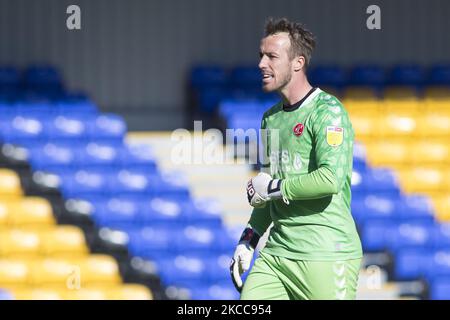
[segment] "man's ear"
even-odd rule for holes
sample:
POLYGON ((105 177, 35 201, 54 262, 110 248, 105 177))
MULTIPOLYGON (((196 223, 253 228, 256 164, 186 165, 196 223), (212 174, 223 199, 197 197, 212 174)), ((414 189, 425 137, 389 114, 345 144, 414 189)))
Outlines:
POLYGON ((305 64, 305 58, 303 56, 299 56, 294 59, 294 71, 297 72, 303 69, 305 64))

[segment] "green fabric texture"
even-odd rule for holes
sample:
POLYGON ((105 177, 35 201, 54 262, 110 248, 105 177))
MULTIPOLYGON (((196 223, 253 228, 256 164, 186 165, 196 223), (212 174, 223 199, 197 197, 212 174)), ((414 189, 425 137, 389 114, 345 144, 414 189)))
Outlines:
POLYGON ((288 202, 280 199, 268 202, 264 208, 255 208, 252 212, 249 223, 261 236, 273 221, 273 226, 263 252, 276 256, 297 260, 336 261, 362 258, 361 244, 351 212, 351 182, 354 132, 346 110, 337 98, 317 88, 295 111, 284 111, 281 102, 270 109, 263 116, 261 128, 267 130, 267 141, 263 145, 263 161, 268 162, 265 171, 269 171, 273 178, 283 179, 281 190, 288 202))

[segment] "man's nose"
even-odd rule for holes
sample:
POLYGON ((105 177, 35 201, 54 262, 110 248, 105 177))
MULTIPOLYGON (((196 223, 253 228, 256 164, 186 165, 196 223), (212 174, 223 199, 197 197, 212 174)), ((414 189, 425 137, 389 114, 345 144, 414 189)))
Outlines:
POLYGON ((267 66, 266 60, 264 56, 262 57, 261 57, 260 61, 258 65, 258 66, 261 70, 267 66))

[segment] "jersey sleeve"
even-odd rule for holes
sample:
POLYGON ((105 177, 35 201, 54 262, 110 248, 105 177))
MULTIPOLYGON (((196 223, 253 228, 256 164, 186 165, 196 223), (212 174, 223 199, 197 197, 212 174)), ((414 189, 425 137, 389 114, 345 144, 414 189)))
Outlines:
POLYGON ((282 185, 282 193, 287 199, 294 200, 301 200, 321 198, 327 196, 338 193, 342 188, 352 161, 352 149, 354 134, 348 115, 340 104, 335 102, 335 105, 323 105, 318 107, 314 115, 311 116, 312 140, 316 165, 317 169, 307 174, 283 180, 282 185))

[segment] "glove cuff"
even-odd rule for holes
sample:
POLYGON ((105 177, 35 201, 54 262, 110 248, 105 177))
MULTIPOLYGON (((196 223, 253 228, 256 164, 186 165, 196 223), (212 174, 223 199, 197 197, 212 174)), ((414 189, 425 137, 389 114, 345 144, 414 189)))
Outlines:
POLYGON ((282 179, 274 179, 270 181, 267 187, 267 193, 269 198, 273 200, 274 199, 279 199, 283 197, 281 189, 282 179))
POLYGON ((239 243, 245 242, 249 244, 253 249, 255 249, 259 241, 260 237, 260 235, 253 229, 249 227, 247 227, 243 232, 239 241, 239 243))

